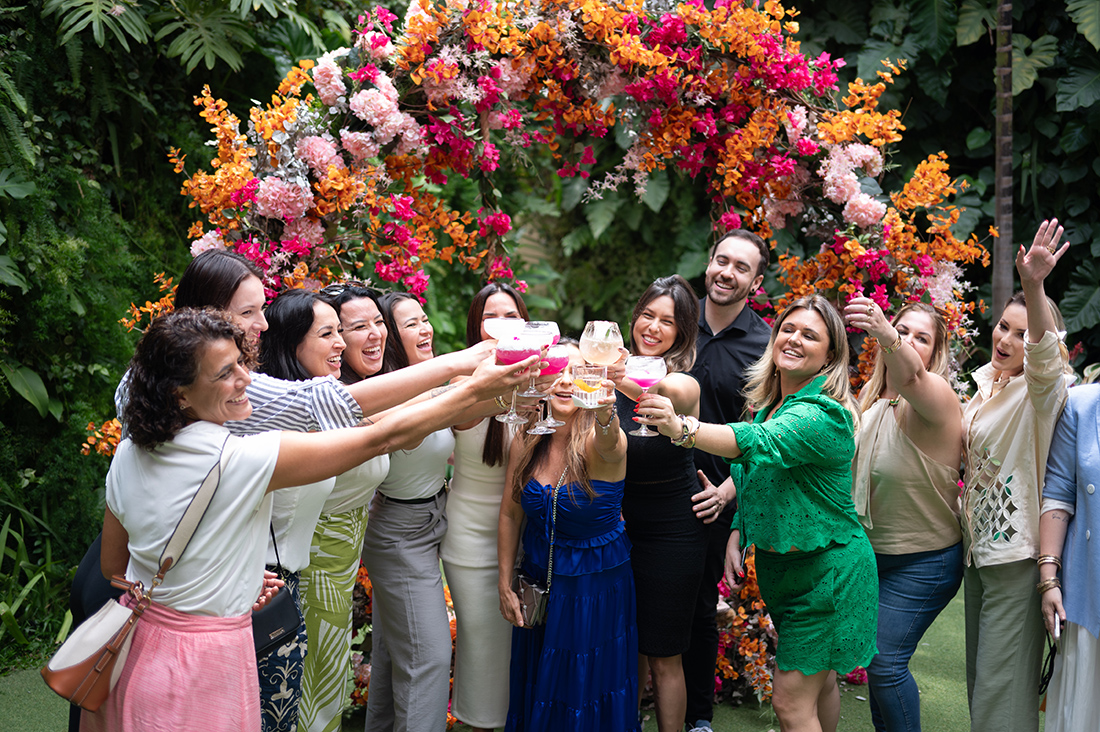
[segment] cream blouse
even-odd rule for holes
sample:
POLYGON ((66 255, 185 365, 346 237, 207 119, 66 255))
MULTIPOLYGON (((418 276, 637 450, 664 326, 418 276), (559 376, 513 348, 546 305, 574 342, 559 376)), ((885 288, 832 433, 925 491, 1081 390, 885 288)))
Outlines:
POLYGON ((966 563, 981 567, 1037 558, 1040 496, 1053 431, 1064 405, 1073 377, 1064 373, 1057 334, 1047 331, 1038 343, 1031 343, 1025 333, 1024 373, 994 384, 995 369, 989 363, 973 374, 978 390, 964 409, 965 458, 964 489, 961 499, 961 513, 966 563))

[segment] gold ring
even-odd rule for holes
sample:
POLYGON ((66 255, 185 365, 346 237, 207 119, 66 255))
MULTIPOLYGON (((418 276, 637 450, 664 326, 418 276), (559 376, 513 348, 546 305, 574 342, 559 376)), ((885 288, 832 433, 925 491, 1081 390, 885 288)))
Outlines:
POLYGON ((1054 244, 1048 244, 1045 248, 1052 254, 1054 253, 1056 248, 1054 244))

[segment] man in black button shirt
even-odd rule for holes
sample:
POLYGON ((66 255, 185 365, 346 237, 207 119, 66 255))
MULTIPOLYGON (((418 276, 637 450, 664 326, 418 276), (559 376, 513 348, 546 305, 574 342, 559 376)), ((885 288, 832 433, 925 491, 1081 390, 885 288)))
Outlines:
MULTIPOLYGON (((728 233, 712 248, 705 276, 706 297, 701 300, 696 362, 691 372, 700 384, 700 420, 711 424, 742 421, 745 401, 742 393, 745 370, 763 354, 770 337, 770 328, 747 304, 747 299, 760 285, 769 262, 769 247, 758 235, 744 230, 735 230, 728 233)), ((718 642, 715 614, 718 580, 722 577, 724 559, 735 503, 713 489, 695 495, 697 516, 709 521, 707 558, 696 606, 690 649, 682 656, 687 690, 686 724, 688 728, 696 731, 709 730, 713 712, 715 666, 718 642)), ((695 463, 715 487, 729 478, 729 466, 720 457, 696 450, 695 463)))

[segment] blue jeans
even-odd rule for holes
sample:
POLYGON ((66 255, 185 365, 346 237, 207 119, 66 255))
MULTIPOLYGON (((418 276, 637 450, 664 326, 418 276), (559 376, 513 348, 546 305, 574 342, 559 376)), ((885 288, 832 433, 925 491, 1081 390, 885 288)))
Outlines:
POLYGON ((872 719, 877 732, 920 731, 919 691, 909 668, 909 662, 920 640, 937 616, 955 596, 961 584, 963 573, 963 552, 961 542, 947 549, 900 555, 876 554, 879 582, 879 612, 877 642, 878 652, 867 669, 872 719))

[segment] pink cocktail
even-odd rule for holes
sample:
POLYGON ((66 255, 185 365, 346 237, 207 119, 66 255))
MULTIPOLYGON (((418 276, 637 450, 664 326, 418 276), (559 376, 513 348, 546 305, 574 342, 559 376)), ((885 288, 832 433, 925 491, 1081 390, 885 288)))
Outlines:
POLYGON ((647 390, 658 383, 662 379, 658 377, 634 375, 629 377, 633 381, 643 388, 643 390, 647 390))
POLYGON ((545 360, 547 365, 542 369, 542 373, 550 375, 561 373, 568 364, 568 355, 559 356, 555 356, 548 354, 545 360))
POLYGON ((498 345, 496 352, 497 362, 502 365, 510 365, 518 363, 531 356, 538 355, 541 349, 537 344, 521 343, 516 342, 498 345))

